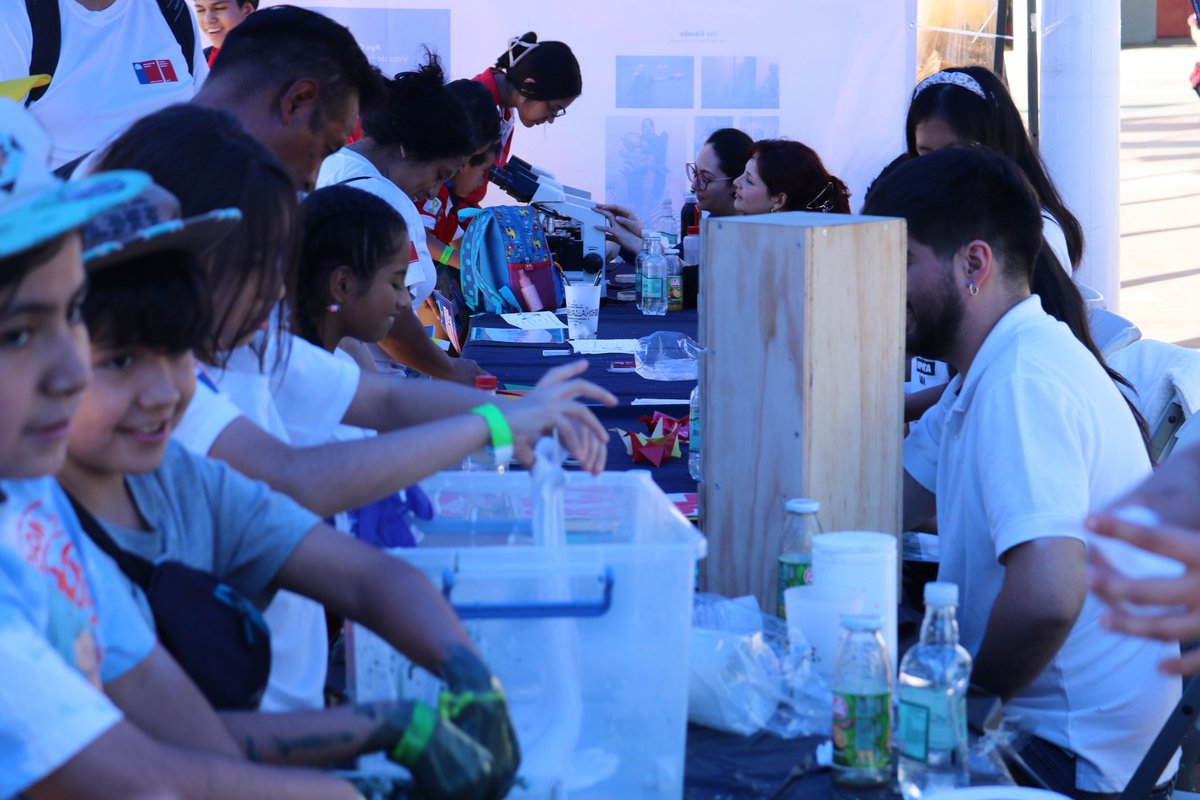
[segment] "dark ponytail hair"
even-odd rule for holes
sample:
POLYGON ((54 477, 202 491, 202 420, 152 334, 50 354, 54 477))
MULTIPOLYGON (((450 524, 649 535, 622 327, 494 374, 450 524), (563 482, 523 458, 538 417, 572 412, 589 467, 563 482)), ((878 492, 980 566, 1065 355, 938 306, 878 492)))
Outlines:
POLYGON ((717 158, 718 166, 725 175, 730 178, 736 178, 744 172, 746 163, 749 159, 754 145, 753 139, 741 130, 734 128, 723 128, 715 131, 709 136, 705 143, 711 146, 717 158))
POLYGON ((322 348, 317 322, 332 302, 328 287, 329 276, 339 267, 346 266, 364 291, 380 267, 408 246, 408 233, 404 220, 392 206, 377 196, 352 186, 339 184, 320 189, 307 196, 300 207, 303 217, 301 255, 288 292, 292 327, 302 338, 322 348))
POLYGON ((503 73, 512 87, 525 97, 533 100, 548 101, 574 98, 582 94, 582 82, 580 66, 574 54, 565 43, 557 41, 538 42, 537 33, 527 32, 518 38, 511 40, 508 49, 495 61, 495 68, 503 73))
POLYGON ((440 60, 436 54, 426 50, 428 60, 414 71, 400 73, 385 81, 382 99, 363 111, 361 119, 364 135, 381 146, 403 146, 407 159, 419 162, 466 156, 473 152, 472 125, 459 99, 447 88, 440 60))
POLYGON ((472 139, 472 165, 477 165, 487 158, 487 153, 477 156, 474 154, 486 145, 490 145, 498 154, 500 147, 501 122, 499 112, 490 91, 479 82, 468 79, 458 79, 447 84, 447 88, 460 102, 469 122, 472 139))
POLYGON ((803 143, 781 139, 754 142, 750 156, 756 159, 757 171, 771 195, 786 193, 787 199, 784 211, 817 211, 850 214, 849 190, 841 180, 827 171, 817 153, 803 143))
POLYGON ((1072 271, 1079 265, 1084 249, 1082 226, 1067 208, 1051 179, 1025 128, 1024 123, 1005 85, 994 73, 981 66, 946 69, 942 72, 964 74, 976 82, 986 97, 981 97, 970 89, 951 83, 937 83, 918 88, 911 102, 906 121, 906 138, 909 155, 917 156, 915 133, 917 125, 930 119, 940 119, 949 125, 964 143, 979 144, 1006 155, 1022 169, 1036 191, 1041 206, 1047 210, 1061 226, 1066 239, 1072 271))

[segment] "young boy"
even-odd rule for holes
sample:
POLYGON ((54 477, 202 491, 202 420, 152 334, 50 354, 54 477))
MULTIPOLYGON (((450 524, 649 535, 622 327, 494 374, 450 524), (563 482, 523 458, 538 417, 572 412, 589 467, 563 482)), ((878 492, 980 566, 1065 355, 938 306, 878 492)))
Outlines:
POLYGON ((336 613, 365 624, 417 662, 446 679, 452 694, 470 699, 452 721, 410 704, 382 719, 378 709, 344 709, 334 716, 238 714, 224 718, 239 739, 261 759, 327 763, 371 749, 395 750, 412 730, 429 727, 415 751, 397 757, 411 767, 422 789, 434 796, 456 797, 466 787, 500 797, 510 786, 519 757, 500 686, 480 660, 460 622, 435 588, 409 564, 341 535, 292 500, 218 462, 191 453, 170 438, 196 387, 192 350, 207 334, 210 325, 205 285, 195 257, 219 240, 222 211, 178 222, 178 202, 162 188, 147 193, 97 220, 85 230, 91 286, 81 311, 90 332, 94 380, 84 392, 69 438, 67 461, 58 477, 66 490, 101 523, 120 548, 151 562, 174 561, 211 574, 263 608, 280 587, 315 599, 336 613))

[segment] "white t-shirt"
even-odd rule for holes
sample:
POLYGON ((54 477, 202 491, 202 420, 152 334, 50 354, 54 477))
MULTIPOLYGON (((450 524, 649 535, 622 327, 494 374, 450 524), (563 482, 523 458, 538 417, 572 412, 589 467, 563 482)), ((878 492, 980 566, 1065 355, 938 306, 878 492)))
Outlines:
MULTIPOLYGON (((262 371, 258 354, 249 345, 234 351, 224 369, 205 367, 194 398, 172 437, 194 452, 206 455, 220 432, 241 414, 283 441, 300 446, 327 442, 349 407, 358 386, 360 371, 352 361, 343 361, 297 337, 288 337, 286 361, 275 358, 278 336, 268 335, 262 371), (241 413, 231 416, 233 406, 241 413)), ((263 614, 271 630, 272 665, 269 683, 260 708, 265 711, 284 711, 323 707, 327 659, 327 647, 324 610, 320 604, 290 592, 279 591, 263 614)))
MULTIPOLYGON (((189 71, 187 62, 157 3, 144 0, 117 0, 105 10, 88 11, 76 0, 57 0, 62 22, 61 48, 56 72, 43 97, 31 105, 31 111, 51 135, 54 146, 50 165, 55 168, 99 148, 139 119, 169 105, 190 101, 207 75, 208 69, 194 15, 187 15, 195 33, 196 47, 192 57, 193 71, 189 71)), ((0 0, 0 81, 28 75, 34 36, 24 0, 0 0)))
POLYGON ((352 178, 359 178, 348 185, 374 194, 387 202, 400 213, 405 222, 416 261, 410 260, 405 283, 412 295, 414 312, 433 293, 437 278, 436 270, 425 236, 423 218, 419 210, 405 192, 385 177, 365 158, 349 148, 343 148, 325 159, 321 167, 316 185, 320 188, 340 183, 352 178))
MULTIPOLYGON (((1121 394, 1096 361, 1062 323, 1045 314, 1036 295, 1016 305, 993 327, 966 374, 955 375, 939 403, 929 410, 905 442, 905 470, 937 497, 940 561, 938 578, 960 585, 960 630, 963 647, 977 654, 1004 577, 1000 557, 1011 548, 1039 537, 1083 538, 1081 520, 1091 510, 1105 505, 1150 473, 1150 465, 1135 422, 1121 394)), ((1114 634, 1100 627, 1101 603, 1089 594, 1072 632, 1044 671, 1005 708, 1035 722, 1036 735, 1078 754, 1077 787, 1092 792, 1121 792, 1181 695, 1179 679, 1158 674, 1157 662, 1178 652, 1178 646, 1114 634)))
POLYGON ((10 797, 46 777, 123 718, 100 690, 101 684, 118 678, 146 657, 154 647, 154 636, 137 610, 131 590, 113 563, 84 534, 63 492, 51 478, 0 482, 6 500, 0 503, 0 668, 0 797, 10 797))

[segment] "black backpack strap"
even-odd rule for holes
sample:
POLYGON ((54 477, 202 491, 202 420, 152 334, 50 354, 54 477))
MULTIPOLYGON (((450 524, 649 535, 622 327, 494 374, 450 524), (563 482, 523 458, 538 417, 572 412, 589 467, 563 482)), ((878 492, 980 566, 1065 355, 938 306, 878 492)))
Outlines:
MULTIPOLYGON (((26 7, 31 26, 33 43, 31 52, 29 74, 33 75, 48 74, 53 76, 56 72, 60 54, 62 30, 58 0, 26 0, 26 7)), ((40 99, 48 89, 49 85, 32 88, 25 101, 26 108, 40 99)))
MULTIPOLYGON (((160 9, 183 53, 189 74, 194 75, 194 65, 196 46, 196 31, 193 25, 193 12, 183 0, 157 0, 160 9)), ((36 2, 36 0, 27 0, 27 2, 36 2)))
POLYGON ((111 537, 94 515, 71 495, 67 494, 84 531, 98 548, 115 561, 122 572, 145 592, 148 592, 154 570, 154 566, 149 562, 122 549, 111 537))

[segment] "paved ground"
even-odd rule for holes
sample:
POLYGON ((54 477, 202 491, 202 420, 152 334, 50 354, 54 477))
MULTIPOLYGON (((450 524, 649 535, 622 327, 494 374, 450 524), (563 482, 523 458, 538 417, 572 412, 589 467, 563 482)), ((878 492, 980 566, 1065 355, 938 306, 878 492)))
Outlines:
POLYGON ((1144 337, 1200 348, 1200 100, 1186 81, 1198 52, 1191 44, 1124 49, 1121 54, 1121 189, 1120 312, 1143 330, 1144 337))

